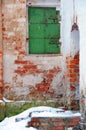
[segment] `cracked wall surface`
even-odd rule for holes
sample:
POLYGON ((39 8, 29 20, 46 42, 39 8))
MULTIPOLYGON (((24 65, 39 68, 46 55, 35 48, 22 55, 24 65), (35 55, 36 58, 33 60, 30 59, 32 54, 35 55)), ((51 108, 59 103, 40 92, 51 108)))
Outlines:
MULTIPOLYGON (((71 100, 70 93, 72 90, 73 102, 74 102, 76 97, 77 97, 76 86, 80 87, 77 85, 79 81, 77 79, 76 84, 72 85, 72 80, 70 80, 71 77, 76 78, 78 74, 78 79, 79 77, 79 68, 77 69, 75 65, 74 71, 77 71, 75 75, 71 74, 68 74, 69 71, 72 71, 70 66, 72 65, 73 61, 74 60, 70 58, 71 57, 70 53, 70 49, 68 49, 70 45, 71 44, 67 43, 70 39, 69 37, 66 37, 65 28, 67 32, 67 36, 69 36, 70 30, 71 30, 71 26, 70 22, 71 20, 69 16, 72 9, 70 7, 70 11, 68 12, 66 8, 68 8, 67 6, 71 5, 72 4, 68 2, 65 9, 63 6, 64 2, 62 4, 61 16, 62 20, 61 27, 61 35, 62 39, 61 54, 55 55, 33 55, 27 54, 27 47, 26 49, 27 43, 27 23, 26 0, 3 0, 1 5, 0 12, 1 19, 0 20, 0 24, 2 28, 0 30, 0 60, 0 91, 0 98, 4 97, 8 99, 15 100, 31 100, 29 101, 38 100, 44 101, 47 100, 52 100, 62 104, 69 105, 67 104, 73 105, 70 101, 71 100), (66 25, 67 20, 69 23, 69 25, 66 25), (65 11, 65 15, 63 15, 64 10, 65 11), (3 97, 2 94, 2 90, 3 92, 3 97), (1 45, 3 45, 3 49, 2 47, 1 45), (2 64, 3 61, 3 66, 2 64)), ((76 60, 75 59, 74 64, 80 65, 79 64, 78 60, 75 64, 76 60)), ((73 106, 76 107, 75 102, 73 106)), ((31 2, 35 5, 36 3, 31 2)), ((47 0, 47 5, 49 1, 47 0)), ((77 90, 79 89, 78 87, 77 90)))

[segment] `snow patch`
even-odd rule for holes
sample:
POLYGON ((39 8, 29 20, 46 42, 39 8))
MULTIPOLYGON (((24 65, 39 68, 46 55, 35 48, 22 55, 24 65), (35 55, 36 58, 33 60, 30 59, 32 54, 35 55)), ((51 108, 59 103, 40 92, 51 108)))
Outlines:
MULTIPOLYGON (((9 117, 7 117, 1 122, 0 123, 0 130, 10 130, 8 129, 17 130, 27 130, 27 123, 30 122, 32 117, 55 117, 60 118, 58 117, 62 118, 60 117, 64 118, 69 117, 67 118, 71 117, 69 118, 75 117, 79 117, 82 115, 79 113, 74 113, 71 111, 64 111, 64 110, 59 108, 55 108, 44 106, 41 106, 37 107, 33 107, 29 109, 28 109, 21 113, 15 116, 7 118, 9 117)), ((37 129, 32 127, 28 127, 28 130, 37 130, 37 129)))

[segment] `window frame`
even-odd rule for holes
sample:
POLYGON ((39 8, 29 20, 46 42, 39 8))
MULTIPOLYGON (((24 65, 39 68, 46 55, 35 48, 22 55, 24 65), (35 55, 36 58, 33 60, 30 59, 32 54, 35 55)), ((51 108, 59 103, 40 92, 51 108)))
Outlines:
MULTIPOLYGON (((44 7, 42 8, 46 7, 49 8, 47 7, 52 8, 56 8, 56 11, 60 11, 60 2, 61 4, 60 0, 56 1, 56 3, 55 3, 51 0, 52 2, 52 4, 48 2, 50 1, 46 0, 45 0, 46 2, 46 4, 43 3, 45 2, 40 3, 36 3, 36 5, 33 1, 32 3, 31 0, 27 0, 26 5, 26 17, 27 21, 26 22, 27 26, 26 33, 26 54, 29 55, 34 55, 41 56, 41 55, 45 56, 48 55, 46 56, 50 55, 48 56, 52 55, 50 56, 57 55, 61 55, 61 46, 60 49, 60 53, 54 54, 55 53, 51 54, 45 54, 47 53, 43 54, 30 54, 29 51, 29 29, 28 28, 29 24, 28 26, 29 22, 28 21, 29 17, 28 13, 29 7, 42 7, 40 8, 44 7)), ((60 43, 61 41, 61 29, 60 31, 60 43)), ((61 27, 61 21, 60 23, 60 29, 61 27)), ((42 1, 44 1, 42 0, 40 0, 42 1)), ((54 0, 54 1, 55 1, 56 0, 54 0)), ((60 15, 61 17, 61 14, 60 15)))

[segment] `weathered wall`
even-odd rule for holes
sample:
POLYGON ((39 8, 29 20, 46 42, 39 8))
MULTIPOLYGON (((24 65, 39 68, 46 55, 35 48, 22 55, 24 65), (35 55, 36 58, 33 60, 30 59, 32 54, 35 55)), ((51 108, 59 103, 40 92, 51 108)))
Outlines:
POLYGON ((43 100, 51 100, 56 99, 63 96, 63 93, 65 77, 63 65, 63 59, 62 55, 55 56, 53 55, 37 56, 26 55, 26 4, 25 0, 21 0, 16 1, 12 0, 8 2, 9 1, 5 0, 2 3, 2 8, 3 8, 2 12, 2 16, 3 22, 2 20, 3 40, 3 45, 4 53, 3 58, 4 66, 3 82, 4 80, 4 94, 3 96, 9 99, 20 100, 24 100, 22 99, 29 100, 27 99, 31 100, 33 99, 36 100, 38 99, 43 100))
POLYGON ((78 2, 78 7, 79 21, 80 35, 80 100, 81 98, 80 102, 81 110, 82 113, 86 113, 86 44, 85 46, 86 40, 86 22, 85 24, 86 14, 85 16, 86 12, 86 1, 84 0, 80 1, 80 0, 78 2))
MULTIPOLYGON (((68 98, 67 102, 69 102, 71 109, 76 109, 79 103, 79 50, 80 52, 79 46, 79 42, 80 38, 79 34, 80 32, 78 28, 78 30, 76 29, 73 30, 74 19, 73 0, 68 1, 64 0, 62 0, 61 7, 62 23, 62 34, 61 32, 62 38, 62 51, 64 55, 63 56, 65 57, 66 63, 66 76, 68 80, 66 89, 68 89, 67 94, 68 96, 67 100, 68 98), (64 6, 65 4, 66 2, 66 6, 64 6)), ((75 9, 77 13, 74 15, 77 15, 78 18, 77 5, 77 0, 75 0, 75 9)), ((77 23, 78 25, 78 20, 77 23)))
MULTIPOLYGON (((26 5, 25 1, 19 1, 11 0, 9 1, 6 0, 2 1, 2 28, 3 48, 3 70, 4 68, 3 75, 4 91, 4 96, 6 96, 12 98, 10 95, 11 94, 15 96, 14 92, 12 93, 12 91, 16 89, 14 88, 19 86, 16 84, 17 80, 17 78, 15 83, 15 79, 16 75, 15 71, 17 67, 16 63, 15 62, 16 59, 23 59, 24 54, 25 56, 25 51, 26 35, 26 17, 26 5)), ((19 76, 20 80, 18 83, 19 85, 19 82, 21 87, 21 77, 20 78, 19 76)))
POLYGON ((2 59, 3 52, 2 49, 2 7, 1 0, 0 1, 0 99, 2 99, 3 91, 3 67, 2 63, 3 65, 3 59, 2 61, 3 57, 2 59))
MULTIPOLYGON (((59 55, 44 55, 46 56, 40 55, 27 55, 27 49, 26 47, 27 45, 26 41, 27 37, 26 28, 27 28, 26 19, 27 15, 26 10, 26 1, 24 0, 12 0, 6 1, 8 0, 3 0, 2 3, 2 28, 3 48, 3 81, 4 93, 3 95, 5 98, 17 100, 42 100, 53 100, 59 103, 60 101, 66 105, 71 104, 70 99, 71 101, 70 89, 74 90, 73 100, 75 100, 76 95, 77 97, 76 88, 78 83, 78 79, 74 87, 72 81, 70 81, 69 73, 68 73, 71 68, 67 68, 68 65, 71 64, 73 59, 70 58, 71 57, 70 50, 71 50, 70 45, 70 35, 72 23, 71 24, 71 19, 73 19, 73 10, 71 5, 73 4, 71 0, 67 2, 65 1, 67 0, 62 1, 61 6, 61 16, 62 20, 61 25, 61 42, 62 40, 61 54, 59 55), (66 60, 69 57, 69 62, 66 61, 66 60), (65 2, 67 3, 65 7, 65 2)), ((76 67, 77 65, 78 67, 79 60, 78 58, 78 61, 72 71, 75 71, 76 67)), ((74 53, 72 49, 72 54, 76 56, 75 51, 74 53)), ((74 74, 73 78, 77 76, 79 74, 78 71, 76 76, 74 74)))
POLYGON ((75 54, 73 58, 70 56, 66 57, 67 69, 67 76, 69 80, 70 84, 70 88, 69 86, 70 90, 70 97, 69 95, 70 99, 70 103, 71 109, 77 109, 79 106, 79 98, 80 100, 79 91, 79 53, 78 53, 76 54, 75 54))

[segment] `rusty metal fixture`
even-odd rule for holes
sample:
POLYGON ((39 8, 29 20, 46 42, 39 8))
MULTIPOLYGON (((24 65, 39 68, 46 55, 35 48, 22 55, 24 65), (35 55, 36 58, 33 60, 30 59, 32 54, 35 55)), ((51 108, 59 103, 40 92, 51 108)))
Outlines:
POLYGON ((74 30, 79 30, 79 28, 77 24, 78 23, 75 23, 72 25, 71 32, 74 30))

